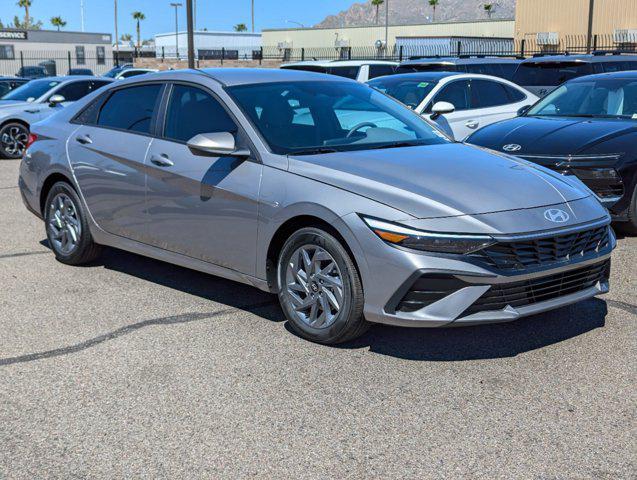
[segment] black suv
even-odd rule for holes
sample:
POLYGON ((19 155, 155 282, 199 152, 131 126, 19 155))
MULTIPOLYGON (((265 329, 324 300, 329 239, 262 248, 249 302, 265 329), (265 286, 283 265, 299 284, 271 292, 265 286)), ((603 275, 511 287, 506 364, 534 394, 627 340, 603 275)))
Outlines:
POLYGON ((585 76, 566 82, 518 117, 489 125, 469 136, 467 142, 502 152, 510 153, 562 173, 575 175, 595 193, 600 200, 609 210, 616 221, 628 222, 629 230, 637 234, 637 71, 620 72, 585 76))
POLYGON ((511 80, 521 60, 510 58, 473 56, 461 56, 459 57, 427 57, 410 59, 401 63, 396 70, 396 73, 404 73, 442 71, 490 75, 511 80))
POLYGON ((630 70, 637 70, 637 55, 628 55, 615 52, 595 52, 591 54, 539 56, 527 59, 521 62, 511 80, 540 97, 543 97, 564 82, 581 76, 599 73, 606 73, 630 70))

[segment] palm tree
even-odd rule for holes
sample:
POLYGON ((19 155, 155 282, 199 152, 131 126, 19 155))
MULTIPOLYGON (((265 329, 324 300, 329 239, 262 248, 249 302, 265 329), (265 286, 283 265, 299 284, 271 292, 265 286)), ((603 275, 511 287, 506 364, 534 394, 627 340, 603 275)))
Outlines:
POLYGON ((378 24, 379 22, 379 10, 380 6, 384 3, 384 0, 371 0, 371 4, 375 7, 376 10, 375 15, 375 23, 378 24))
POLYGON ((132 39, 132 35, 128 33, 125 33, 121 35, 120 40, 124 43, 130 43, 132 39))
POLYGON ((60 28, 66 26, 67 22, 63 20, 61 16, 55 16, 50 19, 51 24, 56 27, 59 32, 60 28))
POLYGON ((233 28, 235 32, 244 32, 248 30, 247 26, 243 23, 238 23, 240 24, 236 24, 233 28))
POLYGON ((17 5, 18 7, 26 9, 25 10, 25 19, 24 24, 26 29, 28 29, 30 24, 29 7, 31 7, 31 0, 18 0, 17 5))
POLYGON ((491 3, 487 3, 483 4, 484 11, 485 11, 489 19, 491 19, 491 17, 495 9, 495 4, 491 3))
POLYGON ((141 46, 140 22, 141 21, 145 20, 145 14, 139 11, 132 12, 132 16, 136 21, 137 43, 137 47, 140 48, 141 46))
POLYGON ((439 0, 429 0, 429 4, 433 9, 432 21, 435 22, 435 18, 436 8, 438 6, 439 2, 439 0))

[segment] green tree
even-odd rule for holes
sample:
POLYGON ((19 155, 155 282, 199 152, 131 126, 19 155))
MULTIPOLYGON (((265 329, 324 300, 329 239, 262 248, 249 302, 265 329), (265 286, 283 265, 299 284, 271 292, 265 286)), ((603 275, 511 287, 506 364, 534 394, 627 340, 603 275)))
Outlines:
POLYGON ((137 43, 137 48, 141 47, 141 43, 140 22, 146 19, 145 14, 139 11, 132 12, 132 16, 136 21, 137 43))
POLYGON ((432 8, 433 10, 432 21, 435 22, 435 19, 436 9, 439 3, 439 0, 428 0, 429 4, 432 8))
POLYGON ((27 29, 30 27, 30 22, 29 7, 30 9, 32 3, 31 0, 18 0, 18 1, 16 5, 21 8, 24 8, 25 12, 24 21, 24 28, 27 29))
POLYGON ((239 32, 244 32, 248 30, 247 26, 243 23, 238 23, 240 24, 237 24, 233 27, 234 31, 239 32))
POLYGON ((50 19, 50 23, 54 26, 57 27, 57 31, 60 31, 60 28, 66 26, 67 22, 63 20, 61 16, 55 16, 50 19))
POLYGON ((485 3, 484 5, 483 3, 483 8, 487 15, 490 20, 495 8, 495 4, 491 3, 485 3))
POLYGON ((375 7, 375 23, 378 24, 379 22, 379 10, 380 6, 384 3, 385 0, 371 0, 371 4, 375 7))
POLYGON ((121 35, 120 40, 125 43, 127 43, 131 42, 132 38, 132 35, 128 33, 126 33, 121 35))

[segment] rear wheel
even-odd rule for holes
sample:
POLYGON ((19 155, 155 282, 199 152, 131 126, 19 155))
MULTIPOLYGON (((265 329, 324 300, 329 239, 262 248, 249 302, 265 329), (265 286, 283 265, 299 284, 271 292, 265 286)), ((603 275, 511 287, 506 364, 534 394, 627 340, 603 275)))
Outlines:
POLYGON ((0 154, 3 158, 14 159, 20 158, 25 150, 29 135, 29 130, 23 123, 12 122, 4 125, 0 130, 0 154))
POLYGON ((280 255, 278 267, 279 299, 284 312, 292 327, 302 337, 319 343, 332 344, 344 342, 362 335, 369 327, 362 314, 364 299, 362 286, 359 274, 348 252, 335 237, 318 228, 303 228, 291 235, 284 245, 280 255))
POLYGON ((47 196, 44 214, 48 242, 56 257, 60 262, 72 265, 78 265, 87 263, 98 257, 101 251, 100 246, 94 243, 88 225, 85 211, 75 190, 67 182, 57 182, 52 187, 47 196))

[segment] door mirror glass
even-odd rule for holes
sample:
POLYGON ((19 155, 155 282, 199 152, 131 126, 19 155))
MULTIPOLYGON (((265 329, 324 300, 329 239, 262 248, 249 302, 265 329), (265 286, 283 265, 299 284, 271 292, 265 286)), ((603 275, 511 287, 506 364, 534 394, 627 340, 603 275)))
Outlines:
POLYGON ((194 154, 205 155, 227 156, 246 157, 250 155, 249 150, 245 149, 237 150, 236 145, 235 138, 233 134, 229 132, 217 132, 215 133, 207 133, 197 134, 188 141, 187 145, 194 154))
POLYGON ((49 99, 49 105, 53 107, 64 102, 65 102, 65 97, 61 95, 57 94, 56 95, 52 95, 49 99))
POLYGON ((530 110, 531 106, 532 105, 525 105, 518 110, 517 113, 518 116, 522 116, 528 112, 530 110))
POLYGON ((439 101, 434 104, 432 108, 432 119, 434 119, 441 115, 451 113, 455 111, 455 106, 449 102, 439 101))

